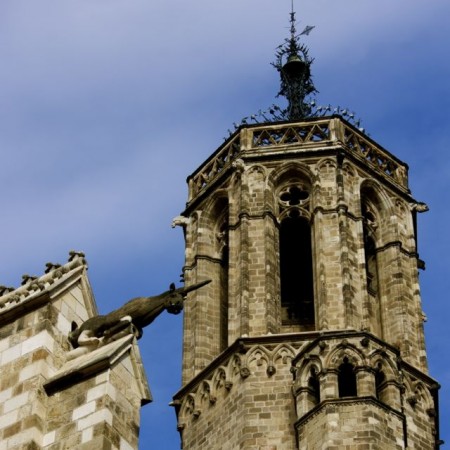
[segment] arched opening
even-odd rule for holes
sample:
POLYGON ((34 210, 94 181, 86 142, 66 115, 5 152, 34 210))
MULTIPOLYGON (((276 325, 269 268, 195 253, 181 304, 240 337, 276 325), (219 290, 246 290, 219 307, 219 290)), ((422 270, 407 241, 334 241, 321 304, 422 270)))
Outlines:
POLYGON ((226 349, 228 345, 228 316, 229 310, 228 301, 229 287, 228 289, 229 281, 229 249, 228 226, 228 210, 226 210, 221 219, 220 222, 217 238, 219 242, 220 252, 220 267, 219 271, 220 291, 220 320, 219 324, 220 330, 220 352, 226 349))
POLYGON ((315 406, 316 405, 320 403, 320 384, 317 372, 316 372, 315 368, 311 368, 310 375, 308 381, 309 395, 311 403, 315 406))
POLYGON ((376 398, 381 401, 383 401, 383 390, 386 379, 385 375, 381 369, 381 367, 379 367, 375 373, 375 386, 376 398))
POLYGON ((381 317, 380 290, 380 256, 377 248, 379 245, 379 240, 381 233, 380 214, 380 204, 374 192, 369 189, 362 190, 362 202, 361 206, 363 219, 363 239, 365 263, 366 285, 368 295, 366 306, 366 313, 369 320, 369 328, 371 332, 378 336, 382 337, 383 333, 381 317))
POLYGON ((280 275, 282 318, 283 325, 289 325, 296 324, 301 325, 304 330, 313 330, 315 325, 312 252, 311 227, 308 220, 300 215, 299 210, 292 210, 289 215, 282 220, 280 228, 280 275))
POLYGON ((361 206, 363 219, 363 230, 364 248, 366 277, 366 284, 368 293, 375 297, 379 296, 378 295, 379 284, 378 279, 379 275, 376 245, 376 231, 380 225, 377 216, 377 201, 373 198, 374 194, 371 191, 363 190, 362 195, 362 202, 361 206))
POLYGON ((368 293, 374 296, 378 296, 378 272, 375 242, 371 236, 369 236, 368 231, 366 227, 364 227, 364 244, 366 273, 367 287, 368 293))
POLYGON ((338 389, 340 398, 357 396, 357 383, 355 370, 353 365, 349 361, 347 357, 345 357, 342 364, 339 366, 338 373, 338 389))

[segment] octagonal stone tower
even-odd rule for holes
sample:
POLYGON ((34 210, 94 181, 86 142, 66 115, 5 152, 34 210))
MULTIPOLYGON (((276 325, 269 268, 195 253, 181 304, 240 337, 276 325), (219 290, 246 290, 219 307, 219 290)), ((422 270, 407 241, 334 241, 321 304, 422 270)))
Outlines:
POLYGON ((437 383, 428 375, 418 274, 421 265, 416 246, 416 213, 427 208, 412 197, 408 185, 406 165, 340 116, 242 126, 189 177, 189 198, 183 217, 186 247, 185 281, 188 285, 210 277, 214 281, 202 290, 196 291, 185 305, 183 371, 183 387, 174 397, 183 449, 259 449, 263 450, 324 449, 436 449, 439 445, 437 410, 437 383))

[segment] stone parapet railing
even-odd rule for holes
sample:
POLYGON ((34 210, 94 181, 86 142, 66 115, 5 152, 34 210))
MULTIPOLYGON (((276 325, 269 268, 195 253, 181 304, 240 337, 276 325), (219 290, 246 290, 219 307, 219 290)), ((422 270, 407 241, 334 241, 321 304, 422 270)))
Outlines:
POLYGON ((294 148, 298 151, 300 147, 305 150, 323 149, 332 146, 340 146, 383 176, 404 190, 408 190, 408 166, 395 157, 363 133, 338 116, 332 116, 318 119, 311 119, 306 121, 248 126, 242 127, 233 135, 201 166, 188 178, 189 188, 189 202, 193 200, 230 166, 233 160, 246 154, 269 150, 274 151, 281 150, 285 152, 294 148))
POLYGON ((32 297, 38 296, 42 294, 58 281, 62 280, 76 269, 85 269, 87 265, 82 252, 71 251, 69 257, 69 262, 64 265, 47 263, 46 273, 40 277, 24 275, 22 285, 16 288, 10 287, 0 286, 0 324, 2 321, 3 313, 19 305, 32 297))

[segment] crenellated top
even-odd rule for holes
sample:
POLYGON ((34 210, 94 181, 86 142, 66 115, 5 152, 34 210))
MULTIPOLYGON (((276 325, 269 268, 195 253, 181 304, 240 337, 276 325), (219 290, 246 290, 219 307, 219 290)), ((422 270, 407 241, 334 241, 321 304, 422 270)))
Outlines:
POLYGON ((338 146, 348 154, 363 163, 385 179, 403 191, 408 193, 408 166, 375 142, 340 116, 331 116, 318 119, 314 118, 296 122, 271 123, 242 126, 197 169, 193 174, 188 177, 189 189, 188 205, 231 167, 233 161, 240 157, 249 156, 257 152, 279 152, 288 153, 292 151, 299 152, 328 150, 334 146, 338 146))
POLYGON ((64 265, 49 263, 46 264, 45 274, 39 277, 27 275, 22 276, 23 281, 21 286, 16 288, 0 286, 0 318, 4 317, 5 313, 28 301, 35 297, 40 296, 50 289, 54 287, 56 283, 64 279, 70 274, 77 270, 82 270, 87 268, 84 252, 70 251, 68 263, 64 265))

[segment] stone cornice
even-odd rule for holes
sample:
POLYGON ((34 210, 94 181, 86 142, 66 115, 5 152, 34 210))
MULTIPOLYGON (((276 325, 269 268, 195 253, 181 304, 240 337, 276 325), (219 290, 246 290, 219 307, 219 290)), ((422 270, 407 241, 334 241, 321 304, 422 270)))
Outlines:
POLYGON ((134 334, 129 334, 121 338, 95 350, 89 352, 65 363, 44 385, 46 392, 50 395, 98 374, 110 368, 122 358, 127 352, 131 352, 131 356, 139 385, 142 397, 142 404, 149 403, 152 399, 146 378, 143 369, 139 351, 134 334))
MULTIPOLYGON (((295 333, 289 333, 275 334, 253 337, 243 337, 239 338, 204 369, 200 372, 188 383, 179 390, 174 396, 174 400, 182 398, 188 393, 194 390, 196 386, 204 380, 209 378, 214 371, 221 366, 235 353, 245 354, 251 348, 258 345, 265 346, 275 346, 281 344, 303 343, 307 345, 300 350, 299 355, 302 355, 317 344, 321 340, 325 339, 329 340, 338 338, 340 339, 353 337, 370 338, 383 346, 390 348, 394 352, 398 355, 398 350, 366 332, 358 332, 354 330, 339 331, 325 330, 320 331, 315 331, 295 333)), ((296 360, 299 356, 293 359, 292 364, 296 360)))
POLYGON ((403 360, 400 360, 399 363, 401 369, 425 383, 431 390, 437 390, 441 387, 439 383, 429 375, 425 373, 403 360))
POLYGON ((23 276, 24 280, 23 285, 15 289, 11 288, 2 288, 3 295, 0 298, 0 326, 10 322, 50 301, 77 281, 88 268, 82 253, 72 252, 68 263, 64 265, 51 264, 47 264, 48 269, 45 274, 40 277, 23 276))
POLYGON ((214 188, 233 170, 233 161, 239 158, 245 161, 257 161, 270 158, 270 160, 292 158, 301 153, 302 157, 317 156, 340 153, 368 172, 371 176, 379 179, 386 183, 399 194, 409 196, 408 181, 407 176, 408 166, 385 149, 341 117, 334 116, 306 119, 299 122, 285 122, 266 124, 245 125, 240 128, 228 139, 196 170, 187 179, 189 186, 189 199, 183 215, 188 216, 192 211, 205 197, 210 190, 214 188))
POLYGON ((343 331, 332 331, 320 332, 316 339, 311 342, 305 346, 293 360, 292 363, 294 365, 302 358, 314 348, 320 344, 320 342, 324 342, 328 340, 357 338, 361 338, 361 341, 366 340, 370 340, 394 353, 398 357, 401 355, 398 349, 373 335, 370 333, 364 331, 350 330, 345 330, 343 331))
POLYGON ((259 220, 264 219, 267 217, 271 218, 274 223, 278 226, 278 221, 276 217, 273 213, 273 212, 269 210, 265 210, 259 214, 251 214, 245 211, 240 213, 238 217, 238 220, 234 223, 229 225, 230 230, 231 229, 236 229, 242 224, 243 220, 243 219, 252 220, 259 220))
POLYGON ((279 344, 288 344, 308 341, 315 338, 320 333, 316 332, 306 332, 304 333, 292 333, 268 335, 257 337, 243 337, 239 338, 204 369, 200 372, 188 383, 179 390, 173 397, 175 401, 179 400, 192 391, 204 380, 210 378, 213 372, 225 363, 234 353, 244 354, 252 347, 258 345, 266 346, 270 345, 275 346, 279 344))
POLYGON ((404 414, 379 401, 375 398, 370 396, 368 397, 350 397, 335 399, 329 399, 321 401, 320 403, 298 420, 296 421, 294 425, 297 430, 322 412, 328 407, 344 407, 350 405, 355 405, 359 404, 366 405, 369 403, 377 407, 397 416, 400 420, 404 421, 404 414))

